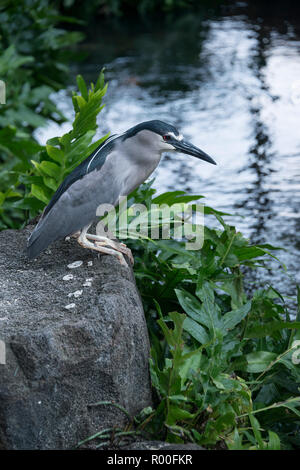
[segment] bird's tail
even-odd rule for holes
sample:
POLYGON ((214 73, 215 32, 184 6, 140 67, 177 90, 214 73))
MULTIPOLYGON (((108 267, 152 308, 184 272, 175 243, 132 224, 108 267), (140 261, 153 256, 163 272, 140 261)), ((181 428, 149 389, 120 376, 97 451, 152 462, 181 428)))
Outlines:
POLYGON ((32 233, 29 237, 26 250, 28 258, 35 258, 51 244, 59 239, 62 239, 68 235, 74 233, 81 228, 80 222, 76 219, 70 219, 59 217, 54 207, 51 211, 46 214, 46 216, 42 217, 32 233))
POLYGON ((49 239, 47 232, 43 231, 41 226, 38 224, 32 233, 28 240, 26 251, 28 258, 33 259, 31 258, 36 258, 41 252, 47 248, 51 241, 49 239))
POLYGON ((29 237, 26 250, 29 259, 35 258, 50 245, 50 244, 58 239, 57 233, 61 232, 56 230, 57 226, 55 217, 52 217, 52 210, 46 216, 41 218, 36 226, 34 230, 29 237))

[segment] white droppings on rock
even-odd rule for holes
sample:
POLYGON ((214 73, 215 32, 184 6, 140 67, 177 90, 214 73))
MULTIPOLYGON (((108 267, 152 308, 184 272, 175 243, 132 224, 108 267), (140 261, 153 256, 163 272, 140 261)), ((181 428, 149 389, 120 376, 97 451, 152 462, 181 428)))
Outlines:
POLYGON ((93 279, 94 278, 87 278, 84 283, 83 286, 86 287, 90 287, 92 283, 93 279))
POLYGON ((0 321, 4 321, 9 319, 8 318, 7 316, 5 317, 0 318, 0 321))
POLYGON ((76 304, 74 303, 72 303, 67 305, 63 308, 68 309, 72 309, 76 307, 76 304))
POLYGON ((72 293, 70 293, 69 292, 68 297, 72 297, 74 296, 76 298, 80 297, 82 294, 83 290, 78 290, 72 293))
POLYGON ((75 277, 74 276, 73 274, 68 274, 64 276, 63 279, 65 281, 71 280, 75 277))
POLYGON ((74 292, 74 297, 76 298, 82 295, 83 290, 76 290, 78 291, 74 292))
POLYGON ((89 266, 93 266, 93 261, 88 261, 87 265, 89 266))
POLYGON ((79 260, 77 261, 76 261, 72 263, 67 266, 69 269, 73 269, 79 267, 83 264, 83 261, 79 260))

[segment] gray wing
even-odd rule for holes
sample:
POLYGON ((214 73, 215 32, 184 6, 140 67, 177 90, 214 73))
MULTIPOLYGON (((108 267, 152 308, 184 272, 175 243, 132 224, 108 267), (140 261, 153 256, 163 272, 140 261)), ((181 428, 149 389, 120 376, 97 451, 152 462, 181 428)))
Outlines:
POLYGON ((27 254, 29 258, 34 258, 37 256, 53 242, 72 234, 95 221, 98 206, 102 203, 107 203, 114 204, 119 195, 117 191, 119 185, 114 183, 113 179, 115 174, 113 170, 116 154, 111 146, 110 153, 106 150, 105 160, 99 161, 98 165, 90 158, 84 162, 85 166, 81 165, 74 170, 61 185, 46 208, 39 222, 32 233, 28 241, 27 250, 27 254))
POLYGON ((95 219, 96 209, 93 199, 87 200, 85 196, 86 191, 83 185, 85 177, 83 178, 76 199, 73 198, 73 188, 67 189, 47 214, 42 218, 29 238, 27 248, 27 254, 29 258, 34 258, 37 256, 53 242, 72 234, 88 225, 95 219))

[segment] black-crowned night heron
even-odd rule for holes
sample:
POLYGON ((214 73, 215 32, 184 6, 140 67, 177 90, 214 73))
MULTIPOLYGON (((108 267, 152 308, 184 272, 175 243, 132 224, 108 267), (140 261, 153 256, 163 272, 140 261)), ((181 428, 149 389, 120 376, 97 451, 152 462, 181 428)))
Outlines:
POLYGON ((27 252, 29 258, 35 258, 54 241, 79 232, 78 241, 81 246, 118 257, 121 264, 125 263, 122 253, 128 255, 133 263, 131 252, 124 244, 116 242, 108 238, 87 233, 88 229, 96 219, 97 208, 102 204, 108 204, 117 205, 121 196, 127 196, 144 181, 155 169, 159 163, 163 152, 175 151, 194 156, 212 164, 216 164, 213 159, 197 147, 186 141, 174 126, 158 120, 153 120, 138 124, 120 135, 112 135, 97 148, 93 153, 68 175, 59 187, 46 208, 28 241, 27 252))

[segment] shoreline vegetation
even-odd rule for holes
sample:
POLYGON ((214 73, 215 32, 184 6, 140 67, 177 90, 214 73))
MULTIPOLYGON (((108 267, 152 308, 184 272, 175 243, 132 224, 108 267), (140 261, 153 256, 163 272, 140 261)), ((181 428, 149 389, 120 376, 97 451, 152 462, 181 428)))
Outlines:
MULTIPOLYGON (((268 259, 276 259, 283 270, 278 259, 278 248, 267 244, 254 246, 234 227, 226 223, 226 214, 205 205, 204 245, 200 251, 185 250, 184 241, 172 240, 155 240, 145 237, 125 241, 133 252, 135 260, 134 272, 145 310, 151 345, 150 368, 155 406, 143 410, 126 429, 119 430, 120 438, 128 432, 175 443, 194 442, 209 449, 295 449, 300 447, 299 347, 300 341, 300 290, 296 293, 298 309, 295 319, 275 285, 247 293, 247 271, 267 267, 268 259)), ((61 137, 52 137, 44 147, 33 138, 33 131, 51 119, 60 124, 66 119, 57 109, 51 98, 53 92, 66 88, 72 46, 84 38, 80 32, 61 29, 60 22, 68 22, 75 30, 79 20, 63 17, 54 6, 51 10, 47 1, 9 2, 9 7, 0 9, 0 32, 1 36, 0 77, 7 85, 6 104, 0 106, 0 229, 21 228, 41 212, 63 179, 108 136, 93 142, 97 127, 96 119, 103 108, 102 100, 107 90, 103 70, 95 84, 87 85, 81 75, 77 76, 78 91, 73 91, 74 120, 71 131, 61 137)), ((196 201, 202 197, 175 191, 157 195, 150 182, 143 183, 128 199, 130 205, 143 203, 151 213, 151 204, 182 204, 196 201)), ((100 433, 93 438, 102 449, 106 447, 109 435, 100 433)), ((164 2, 165 6, 185 2, 164 2)), ((168 222, 174 228, 172 216, 168 222)))

